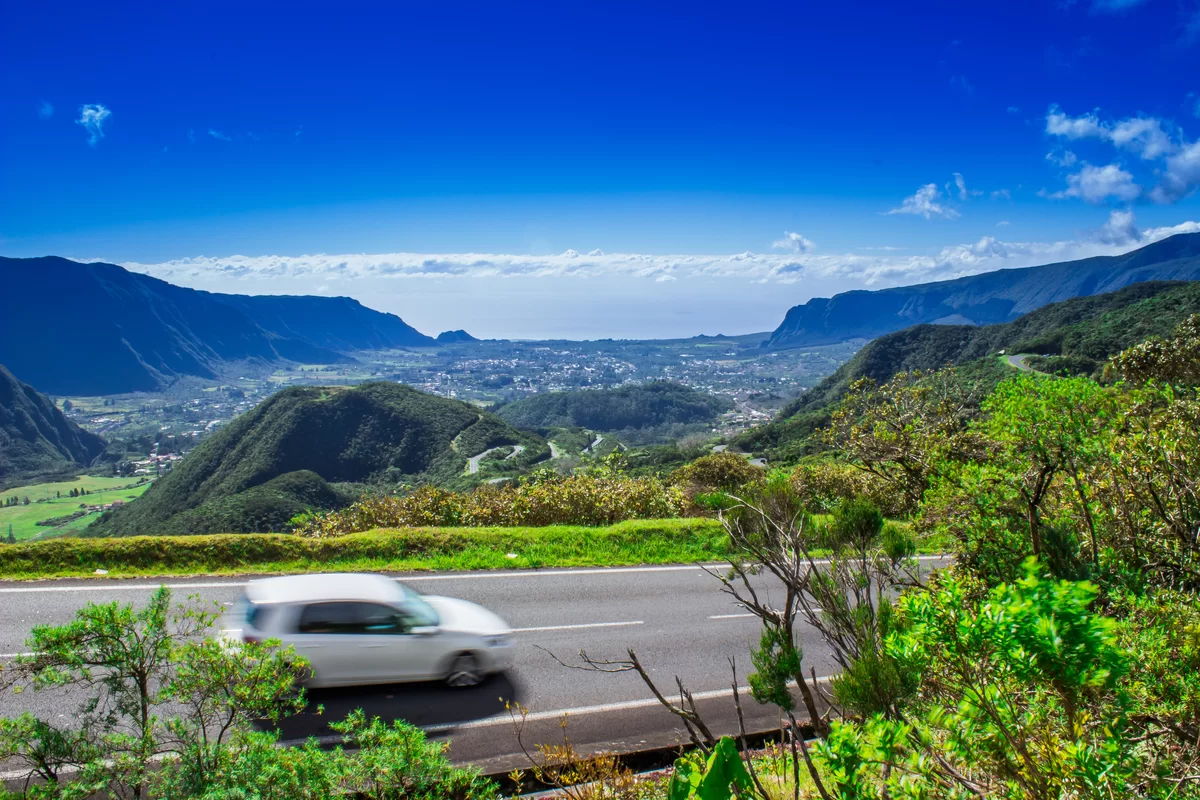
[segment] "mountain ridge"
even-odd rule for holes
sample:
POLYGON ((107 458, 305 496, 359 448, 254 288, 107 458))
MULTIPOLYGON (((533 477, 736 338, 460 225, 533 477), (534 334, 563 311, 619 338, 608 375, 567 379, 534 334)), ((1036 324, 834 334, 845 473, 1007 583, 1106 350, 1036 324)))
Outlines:
POLYGON ((857 290, 837 294, 830 298, 815 298, 789 309, 783 321, 762 346, 766 350, 837 343, 857 338, 871 339, 921 323, 956 322, 960 324, 986 325, 1008 322, 1044 306, 1075 297, 1104 294, 1138 283, 1156 280, 1200 280, 1200 232, 1170 236, 1119 256, 1106 256, 1027 267, 998 270, 955 279, 879 290, 857 290))
POLYGON ((58 395, 95 395, 158 390, 184 375, 216 379, 229 361, 332 363, 354 361, 349 352, 383 346, 430 346, 436 343, 393 315, 374 311, 349 298, 223 295, 179 286, 111 264, 96 262, 87 264, 53 256, 24 259, 0 257, 0 281, 20 302, 10 304, 0 319, 0 359, 19 379, 58 395))

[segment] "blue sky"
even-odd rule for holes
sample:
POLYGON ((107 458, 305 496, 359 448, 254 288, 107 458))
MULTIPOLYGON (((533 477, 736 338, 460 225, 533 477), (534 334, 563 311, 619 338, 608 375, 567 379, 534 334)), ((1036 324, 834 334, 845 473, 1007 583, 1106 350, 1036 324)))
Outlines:
POLYGON ((1069 3, 645 4, 288 3, 284 4, 9 4, 0 37, 0 255, 55 254, 127 264, 183 284, 222 291, 347 293, 430 331, 461 327, 489 336, 664 336, 771 329, 791 304, 849 288, 885 286, 1129 248, 1200 220, 1195 191, 1200 175, 1200 4, 1192 0, 1078 0, 1069 3))

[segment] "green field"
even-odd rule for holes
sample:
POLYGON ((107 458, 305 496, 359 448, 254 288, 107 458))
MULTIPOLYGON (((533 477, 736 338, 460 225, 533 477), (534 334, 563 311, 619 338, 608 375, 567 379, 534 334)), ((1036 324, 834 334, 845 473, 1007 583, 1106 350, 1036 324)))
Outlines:
POLYGON ((5 507, 0 508, 0 538, 7 538, 10 524, 17 540, 22 541, 45 538, 80 532, 99 515, 90 514, 59 527, 45 527, 35 525, 40 520, 69 515, 82 504, 101 505, 120 500, 127 502, 141 495, 149 485, 149 482, 130 488, 120 488, 136 483, 136 479, 128 477, 97 477, 84 475, 73 480, 37 484, 14 488, 0 492, 0 497, 7 498, 13 496, 30 498, 30 504, 5 507), (92 493, 82 497, 68 497, 70 489, 84 489, 92 493))

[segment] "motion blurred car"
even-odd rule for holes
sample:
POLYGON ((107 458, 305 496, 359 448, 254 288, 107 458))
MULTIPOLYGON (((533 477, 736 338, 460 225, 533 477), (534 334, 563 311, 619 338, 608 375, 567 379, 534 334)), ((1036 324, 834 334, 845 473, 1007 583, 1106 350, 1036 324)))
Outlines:
POLYGON ((306 685, 317 687, 351 686, 441 679, 454 688, 478 685, 489 674, 505 670, 511 662, 511 630, 499 616, 476 604, 453 598, 421 595, 397 581, 382 575, 342 573, 279 577, 253 581, 222 622, 223 635, 231 641, 256 642, 276 638, 310 661, 312 673, 306 685))

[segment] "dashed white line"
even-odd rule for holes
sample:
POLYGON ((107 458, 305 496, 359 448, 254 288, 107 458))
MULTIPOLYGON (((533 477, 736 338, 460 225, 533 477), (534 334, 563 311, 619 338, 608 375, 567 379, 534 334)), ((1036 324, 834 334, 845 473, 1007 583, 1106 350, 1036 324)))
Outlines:
POLYGON ((712 615, 707 618, 711 620, 718 620, 740 618, 748 618, 757 616, 756 614, 750 613, 733 613, 735 614, 712 615))
POLYGON ((644 621, 622 621, 620 622, 611 622, 544 626, 520 628, 513 629, 514 633, 553 631, 577 629, 600 628, 618 627, 640 625, 644 624, 644 621))

